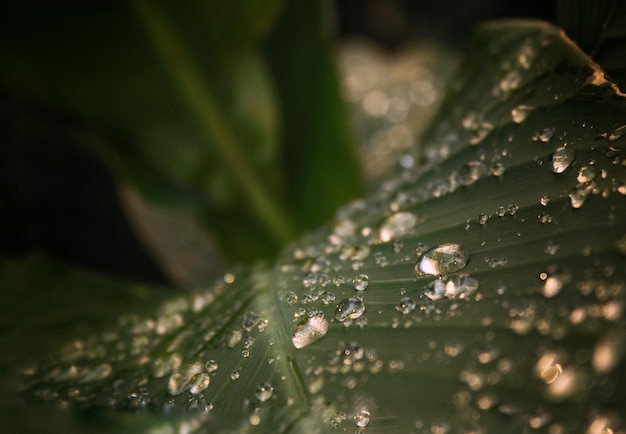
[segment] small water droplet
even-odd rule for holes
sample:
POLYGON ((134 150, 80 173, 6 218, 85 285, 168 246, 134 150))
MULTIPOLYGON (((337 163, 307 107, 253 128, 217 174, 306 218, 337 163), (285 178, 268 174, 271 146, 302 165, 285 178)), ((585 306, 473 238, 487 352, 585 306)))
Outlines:
POLYGON ((540 141, 544 143, 546 143, 550 141, 553 136, 555 129, 553 128, 545 128, 535 133, 532 137, 533 141, 540 141))
POLYGON ((242 321, 242 326, 245 331, 249 332, 262 321, 262 320, 261 316, 253 312, 248 312, 242 321))
POLYGON ((596 170, 592 167, 587 165, 583 165, 578 171, 577 180, 580 183, 587 183, 593 180, 596 176, 596 170))
POLYGON ((203 373, 199 373, 193 376, 189 384, 189 392, 194 395, 206 390, 210 383, 210 378, 208 374, 203 373))
POLYGON ((574 151, 572 149, 565 146, 561 146, 554 151, 552 158, 552 168, 553 172, 559 174, 564 172, 571 164, 574 161, 575 155, 574 151))
POLYGON ((494 163, 492 166, 490 171, 493 176, 499 177, 503 175, 505 173, 506 169, 504 165, 500 163, 494 163))
POLYGON ((626 134, 626 124, 615 129, 609 134, 608 139, 609 142, 613 142, 617 140, 626 134))
POLYGON ((233 371, 230 376, 231 380, 238 380, 240 377, 240 372, 238 371, 233 371))
POLYGON ((243 331, 240 329, 236 329, 229 331, 226 335, 225 340, 226 338, 226 344, 228 348, 234 348, 241 340, 243 336, 243 331))
POLYGON ((545 195, 540 198, 540 204, 545 207, 546 206, 550 203, 551 199, 549 196, 545 195))
POLYGON ((457 176, 459 183, 465 186, 469 186, 475 182, 486 173, 486 166, 482 162, 478 161, 470 161, 461 167, 457 176))
POLYGON ((413 214, 409 212, 397 212, 385 220, 378 228, 376 232, 376 242, 388 242, 397 237, 409 234, 414 229, 418 223, 418 218, 413 214))
POLYGON ((534 107, 525 105, 519 105, 511 110, 511 115, 513 122, 518 124, 524 121, 530 114, 534 109, 534 107))
POLYGON ((170 395, 174 396, 179 394, 189 387, 192 380, 197 374, 201 373, 203 369, 203 365, 198 362, 187 364, 182 366, 171 375, 168 382, 168 390, 170 395))
POLYGON ((467 299, 479 289, 479 284, 477 280, 467 275, 460 275, 447 280, 440 278, 429 283, 424 289, 424 293, 429 299, 434 301, 439 300, 445 297, 449 299, 467 299))
POLYGON ((112 372, 112 368, 110 364, 106 363, 102 363, 86 372, 79 380, 80 383, 87 383, 96 381, 101 380, 108 377, 112 372))
POLYGON ((571 278, 570 272, 556 265, 552 265, 547 268, 545 272, 540 273, 539 277, 545 283, 539 288, 542 295, 547 298, 553 297, 560 293, 563 286, 570 282, 571 278))
POLYGON ((182 356, 178 353, 167 353, 158 357, 153 361, 151 366, 152 374, 155 378, 160 378, 179 368, 182 362, 182 356))
POLYGON ((415 271, 417 276, 432 275, 438 276, 458 271, 464 268, 469 263, 469 255, 461 245, 453 243, 444 243, 430 249, 423 254, 415 266, 415 271))
POLYGON ((570 193, 569 195, 572 208, 577 209, 582 207, 592 190, 592 186, 589 184, 581 183, 576 186, 570 193))
POLYGON ((265 402, 269 400, 272 396, 274 391, 274 389, 272 385, 268 383, 261 383, 257 388, 255 393, 255 397, 261 402, 265 402))
POLYGON ((403 297, 395 307, 396 310, 404 315, 408 314, 414 311, 416 307, 416 301, 409 297, 403 297))
POLYGON ((361 409, 355 414, 354 419, 355 423, 358 427, 362 428, 366 427, 369 423, 371 418, 370 413, 367 409, 361 409))
POLYGON ((219 367, 218 362, 212 359, 205 363, 205 368, 208 373, 212 373, 216 371, 219 367))
POLYGON ((343 322, 349 319, 356 319, 362 316, 365 310, 365 306, 361 299, 355 297, 351 297, 341 301, 337 306, 335 313, 335 318, 339 321, 343 322))
POLYGON ((357 291, 364 291, 369 285, 369 279, 368 275, 362 274, 361 274, 356 277, 355 277, 353 281, 354 287, 357 291))
POLYGON ((292 343, 296 349, 301 349, 319 340, 325 336, 328 330, 328 321, 320 314, 307 317, 304 321, 300 322, 294 329, 292 336, 292 343))

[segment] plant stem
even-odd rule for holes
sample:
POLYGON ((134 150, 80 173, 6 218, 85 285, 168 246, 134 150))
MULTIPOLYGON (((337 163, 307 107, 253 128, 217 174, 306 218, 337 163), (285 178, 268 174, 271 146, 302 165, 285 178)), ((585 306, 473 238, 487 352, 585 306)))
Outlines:
POLYGON ((165 65, 170 68, 176 81, 188 103, 201 121, 202 128, 209 142, 215 143, 217 150, 231 169, 258 217, 276 241, 281 245, 293 239, 295 235, 294 225, 279 204, 275 202, 241 151, 235 135, 230 128, 230 125, 220 112, 214 96, 208 86, 204 84, 196 67, 176 34, 153 2, 144 0, 135 0, 134 5, 159 53, 165 65))

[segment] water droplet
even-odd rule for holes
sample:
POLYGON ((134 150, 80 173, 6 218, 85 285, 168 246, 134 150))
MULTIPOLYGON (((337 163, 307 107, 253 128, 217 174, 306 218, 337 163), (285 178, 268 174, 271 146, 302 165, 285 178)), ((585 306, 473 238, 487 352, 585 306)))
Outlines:
POLYGON ((376 242, 388 242, 397 237, 409 234, 415 227, 418 223, 417 217, 413 214, 409 212, 398 212, 387 218, 378 228, 376 234, 376 242))
POLYGON ((339 321, 343 322, 349 319, 356 319, 362 316, 365 310, 365 306, 361 299, 355 297, 351 297, 341 301, 337 306, 335 313, 335 318, 339 321))
POLYGON ((506 169, 504 165, 500 163, 494 163, 491 168, 491 174, 497 177, 501 176, 505 173, 506 169))
POLYGON ((80 378, 79 383, 87 383, 96 381, 101 380, 108 377, 112 373, 112 368, 110 364, 106 363, 102 363, 88 371, 80 378))
POLYGON ((355 414, 354 418, 355 424, 359 427, 363 428, 367 426, 369 424, 371 416, 369 411, 365 409, 361 409, 355 414))
POLYGON ((195 395, 205 390, 209 386, 210 382, 210 378, 207 374, 203 373, 199 373, 194 375, 191 380, 189 384, 189 392, 194 395, 195 395))
POLYGON ((624 337, 619 334, 619 332, 613 331, 608 333, 597 342, 593 351, 592 364, 593 367, 596 372, 605 374, 611 372, 618 364, 622 359, 626 348, 625 347, 624 337))
POLYGON ((577 181, 580 183, 586 183, 592 181, 596 176, 596 170, 592 167, 590 166, 584 165, 578 170, 577 181))
POLYGON ((354 278, 353 283, 354 284, 354 288, 358 291, 364 291, 369 285, 369 279, 368 275, 362 274, 354 278))
POLYGON ((544 143, 546 143, 550 141, 553 136, 555 129, 553 128, 545 128, 540 131, 536 132, 532 137, 533 141, 540 141, 544 143))
POLYGON ((550 203, 551 199, 549 196, 545 195, 540 198, 540 204, 545 207, 546 206, 550 203))
POLYGON ((249 332, 262 321, 262 320, 261 316, 253 312, 248 312, 242 321, 242 326, 245 331, 249 332))
POLYGON ((478 161, 470 161, 461 167, 457 176, 459 183, 465 186, 469 186, 475 182, 482 176, 486 173, 486 166, 482 162, 478 161))
POLYGON ((299 323, 295 328, 292 335, 292 343, 296 349, 301 349, 319 340, 325 336, 328 330, 328 321, 320 314, 307 317, 304 321, 299 323))
POLYGON ((226 344, 228 348, 234 348, 241 340, 243 336, 243 331, 240 329, 236 329, 229 331, 226 335, 225 340, 226 338, 226 344))
POLYGON ((239 379, 241 374, 240 373, 239 371, 233 371, 230 376, 231 380, 237 380, 239 379))
POLYGON ((574 160, 575 154, 573 150, 564 146, 561 146, 554 151, 552 158, 552 168, 553 172, 559 174, 564 172, 571 164, 574 160))
POLYGON ((530 106, 524 105, 519 105, 511 110, 511 115, 513 122, 518 124, 524 121, 530 114, 535 108, 530 106))
POLYGON ((193 378, 203 370, 203 365, 198 362, 187 364, 182 366, 171 375, 168 382, 168 390, 170 395, 174 396, 179 394, 189 387, 193 378))
POLYGON ((469 263, 469 255, 461 245, 453 243, 444 243, 432 248, 424 253, 415 266, 415 271, 417 276, 432 275, 438 276, 458 271, 464 268, 469 263))
POLYGON ((608 139, 609 142, 613 142, 617 140, 626 134, 626 124, 617 128, 610 133, 608 139))
POLYGON ((592 190, 592 186, 590 184, 586 184, 582 183, 577 185, 570 193, 569 195, 572 208, 577 209, 582 207, 592 190))
POLYGON ((424 293, 429 299, 434 301, 439 300, 445 297, 449 299, 467 299, 479 289, 479 284, 477 280, 466 275, 460 275, 448 280, 440 278, 429 283, 424 289, 424 293))
POLYGON ((416 307, 416 301, 409 297, 403 297, 395 307, 396 310, 404 315, 408 314, 414 311, 416 307))
POLYGON ((540 278, 544 283, 540 288, 540 292, 544 297, 549 298, 556 296, 561 291, 562 287, 571 281, 571 276, 569 272, 556 265, 552 265, 547 268, 545 272, 540 273, 540 278))
POLYGON ((179 368, 182 362, 182 356, 178 353, 167 353, 158 357, 153 361, 151 366, 152 370, 152 375, 156 378, 160 378, 179 368))
POLYGON ((272 385, 268 383, 261 383, 257 388, 255 393, 255 397, 261 402, 265 402, 269 400, 272 396, 274 391, 274 389, 272 385))
POLYGON ((212 373, 216 371, 219 367, 218 362, 212 359, 205 363, 205 368, 208 373, 212 373))

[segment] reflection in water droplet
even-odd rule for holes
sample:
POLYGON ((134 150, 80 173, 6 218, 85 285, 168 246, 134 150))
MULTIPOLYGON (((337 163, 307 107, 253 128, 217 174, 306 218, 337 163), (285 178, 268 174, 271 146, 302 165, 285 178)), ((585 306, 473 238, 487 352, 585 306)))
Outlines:
POLYGON ((423 254, 415 266, 415 271, 417 276, 432 275, 438 276, 458 271, 464 268, 469 263, 469 255, 461 245, 453 243, 444 243, 430 249, 423 254))
POLYGON ((414 311, 416 307, 416 301, 409 297, 403 297, 395 307, 396 310, 404 315, 408 314, 414 311))
POLYGON ((388 242, 395 238, 408 234, 414 229, 418 222, 417 216, 409 212, 398 212, 387 218, 378 228, 376 234, 376 241, 381 242, 388 242))
POLYGON ((353 285, 354 283, 354 288, 358 291, 364 291, 369 285, 369 279, 368 275, 362 274, 354 278, 353 285))
POLYGON ((564 172, 571 164, 574 160, 575 154, 573 150, 564 146, 561 146, 554 151, 552 158, 552 168, 553 172, 559 174, 564 172))
POLYGON ((356 319, 362 316, 365 310, 364 302, 360 299, 355 297, 351 297, 341 301, 337 306, 335 313, 335 318, 339 321, 343 322, 349 319, 356 319))
POLYGON ((255 393, 255 397, 261 402, 265 402, 269 400, 272 396, 274 391, 274 389, 272 385, 268 383, 261 383, 257 388, 255 393))
POLYGON ((469 186, 478 180, 482 176, 486 173, 486 166, 482 162, 478 161, 470 161, 460 168, 458 175, 458 179, 459 183, 465 186, 469 186))
POLYGON ((306 320, 298 324, 293 331, 292 342, 296 349, 301 349, 319 340, 326 335, 328 328, 328 323, 322 315, 313 315, 306 318, 306 320))

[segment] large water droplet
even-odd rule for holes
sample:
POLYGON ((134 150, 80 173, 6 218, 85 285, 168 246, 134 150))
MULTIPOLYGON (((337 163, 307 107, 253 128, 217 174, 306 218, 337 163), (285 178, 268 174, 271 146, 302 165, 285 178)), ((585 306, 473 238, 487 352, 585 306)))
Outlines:
POLYGON ((420 258, 415 266, 415 271, 417 276, 432 275, 438 276, 458 271, 464 268, 469 263, 469 255, 461 245, 453 243, 444 243, 432 248, 424 253, 420 258))
POLYGON ((292 343, 296 349, 301 349, 319 340, 326 335, 328 328, 328 322, 321 314, 307 317, 304 321, 298 324, 294 329, 292 337, 292 343))
POLYGON ((341 301, 337 306, 335 313, 335 318, 339 321, 343 322, 349 319, 356 319, 362 316, 365 310, 365 306, 361 299, 355 297, 351 297, 341 301))
POLYGON ((564 172, 571 164, 574 160, 575 154, 573 150, 564 146, 561 146, 554 151, 552 158, 552 168, 553 172, 559 174, 564 172))
POLYGON ((376 242, 388 242, 397 237, 409 234, 414 229, 418 222, 417 216, 409 212, 397 212, 385 220, 378 228, 376 234, 376 242))
POLYGON ((255 397, 261 402, 265 402, 269 400, 272 396, 274 391, 274 389, 272 385, 268 383, 261 383, 257 388, 255 393, 255 397))
POLYGON ((212 373, 216 371, 219 367, 219 365, 217 361, 212 359, 205 363, 205 368, 208 373, 212 373))
POLYGON ((469 186, 478 180, 482 176, 486 173, 486 166, 482 162, 478 161, 470 161, 463 166, 459 171, 458 175, 458 179, 459 183, 465 186, 469 186))

